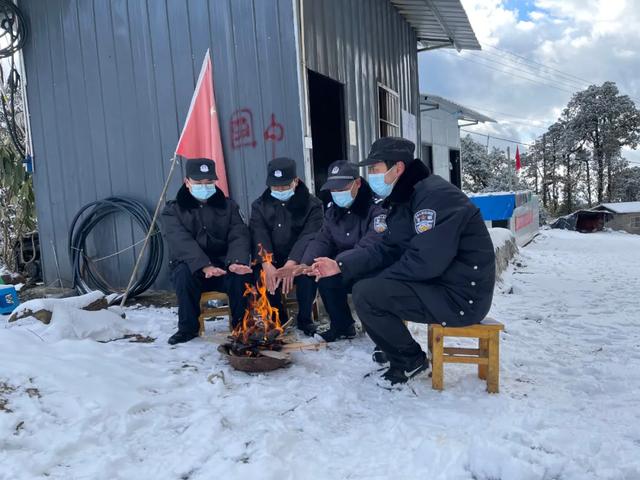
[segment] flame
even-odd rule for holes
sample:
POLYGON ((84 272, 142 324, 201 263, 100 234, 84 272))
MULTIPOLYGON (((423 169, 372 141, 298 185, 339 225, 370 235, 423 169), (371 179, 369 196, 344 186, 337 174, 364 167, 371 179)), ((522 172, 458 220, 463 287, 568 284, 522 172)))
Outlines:
POLYGON ((261 243, 257 245, 259 246, 258 256, 261 258, 263 263, 269 263, 271 264, 273 260, 273 253, 270 253, 266 251, 263 247, 261 243))
MULTIPOLYGON (((241 323, 233 330, 232 335, 233 338, 245 344, 256 343, 268 343, 279 336, 284 331, 281 325, 278 309, 271 306, 267 295, 266 276, 264 270, 261 270, 259 279, 256 285, 245 284, 244 296, 250 297, 241 323)), ((262 258, 262 263, 271 263, 273 259, 273 254, 266 251, 260 243, 258 255, 262 258)))

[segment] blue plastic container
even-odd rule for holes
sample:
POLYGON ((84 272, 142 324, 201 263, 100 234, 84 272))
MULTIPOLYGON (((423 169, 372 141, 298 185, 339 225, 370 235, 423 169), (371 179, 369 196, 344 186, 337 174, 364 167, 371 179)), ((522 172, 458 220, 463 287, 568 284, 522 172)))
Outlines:
POLYGON ((0 285, 0 314, 6 315, 12 312, 20 303, 20 301, 16 290, 14 286, 10 285, 0 285))

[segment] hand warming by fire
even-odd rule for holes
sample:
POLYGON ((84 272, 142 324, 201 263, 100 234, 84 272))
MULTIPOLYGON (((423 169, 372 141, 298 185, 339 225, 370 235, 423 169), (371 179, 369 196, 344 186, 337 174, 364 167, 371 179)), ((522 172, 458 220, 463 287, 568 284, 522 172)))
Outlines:
MULTIPOLYGON (((245 355, 254 356, 258 354, 258 349, 278 350, 281 345, 279 337, 285 332, 280 322, 280 317, 278 309, 271 306, 267 294, 267 285, 265 269, 260 272, 259 280, 256 285, 245 284, 244 296, 249 297, 248 304, 243 319, 231 333, 231 337, 233 341, 232 348, 235 353, 240 353, 245 355)), ((273 255, 259 245, 259 255, 263 263, 271 264, 273 255)))

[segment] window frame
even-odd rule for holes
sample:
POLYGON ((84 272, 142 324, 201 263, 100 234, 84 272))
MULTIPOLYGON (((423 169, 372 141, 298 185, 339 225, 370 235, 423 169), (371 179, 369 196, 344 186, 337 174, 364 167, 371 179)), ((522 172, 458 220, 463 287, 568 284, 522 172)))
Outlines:
POLYGON ((387 133, 385 136, 401 136, 401 109, 399 93, 387 86, 379 82, 378 81, 377 110, 378 123, 377 121, 378 138, 382 138, 382 123, 386 126, 387 133), (381 97, 382 94, 386 95, 385 100, 387 100, 384 109, 387 114, 389 113, 389 105, 395 110, 397 123, 394 123, 392 118, 387 115, 387 118, 382 118, 381 97), (395 105, 389 103, 389 99, 395 100, 395 105), (390 133, 389 130, 393 130, 390 133))

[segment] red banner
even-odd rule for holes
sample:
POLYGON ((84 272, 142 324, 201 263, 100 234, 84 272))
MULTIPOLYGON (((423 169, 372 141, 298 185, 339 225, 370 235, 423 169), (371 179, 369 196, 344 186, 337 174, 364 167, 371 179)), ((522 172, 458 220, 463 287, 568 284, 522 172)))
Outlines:
POLYGON ((217 185, 227 196, 229 195, 220 131, 213 86, 212 64, 209 51, 207 50, 187 116, 175 153, 186 158, 205 158, 214 160, 216 164, 216 171, 218 178, 217 185))

